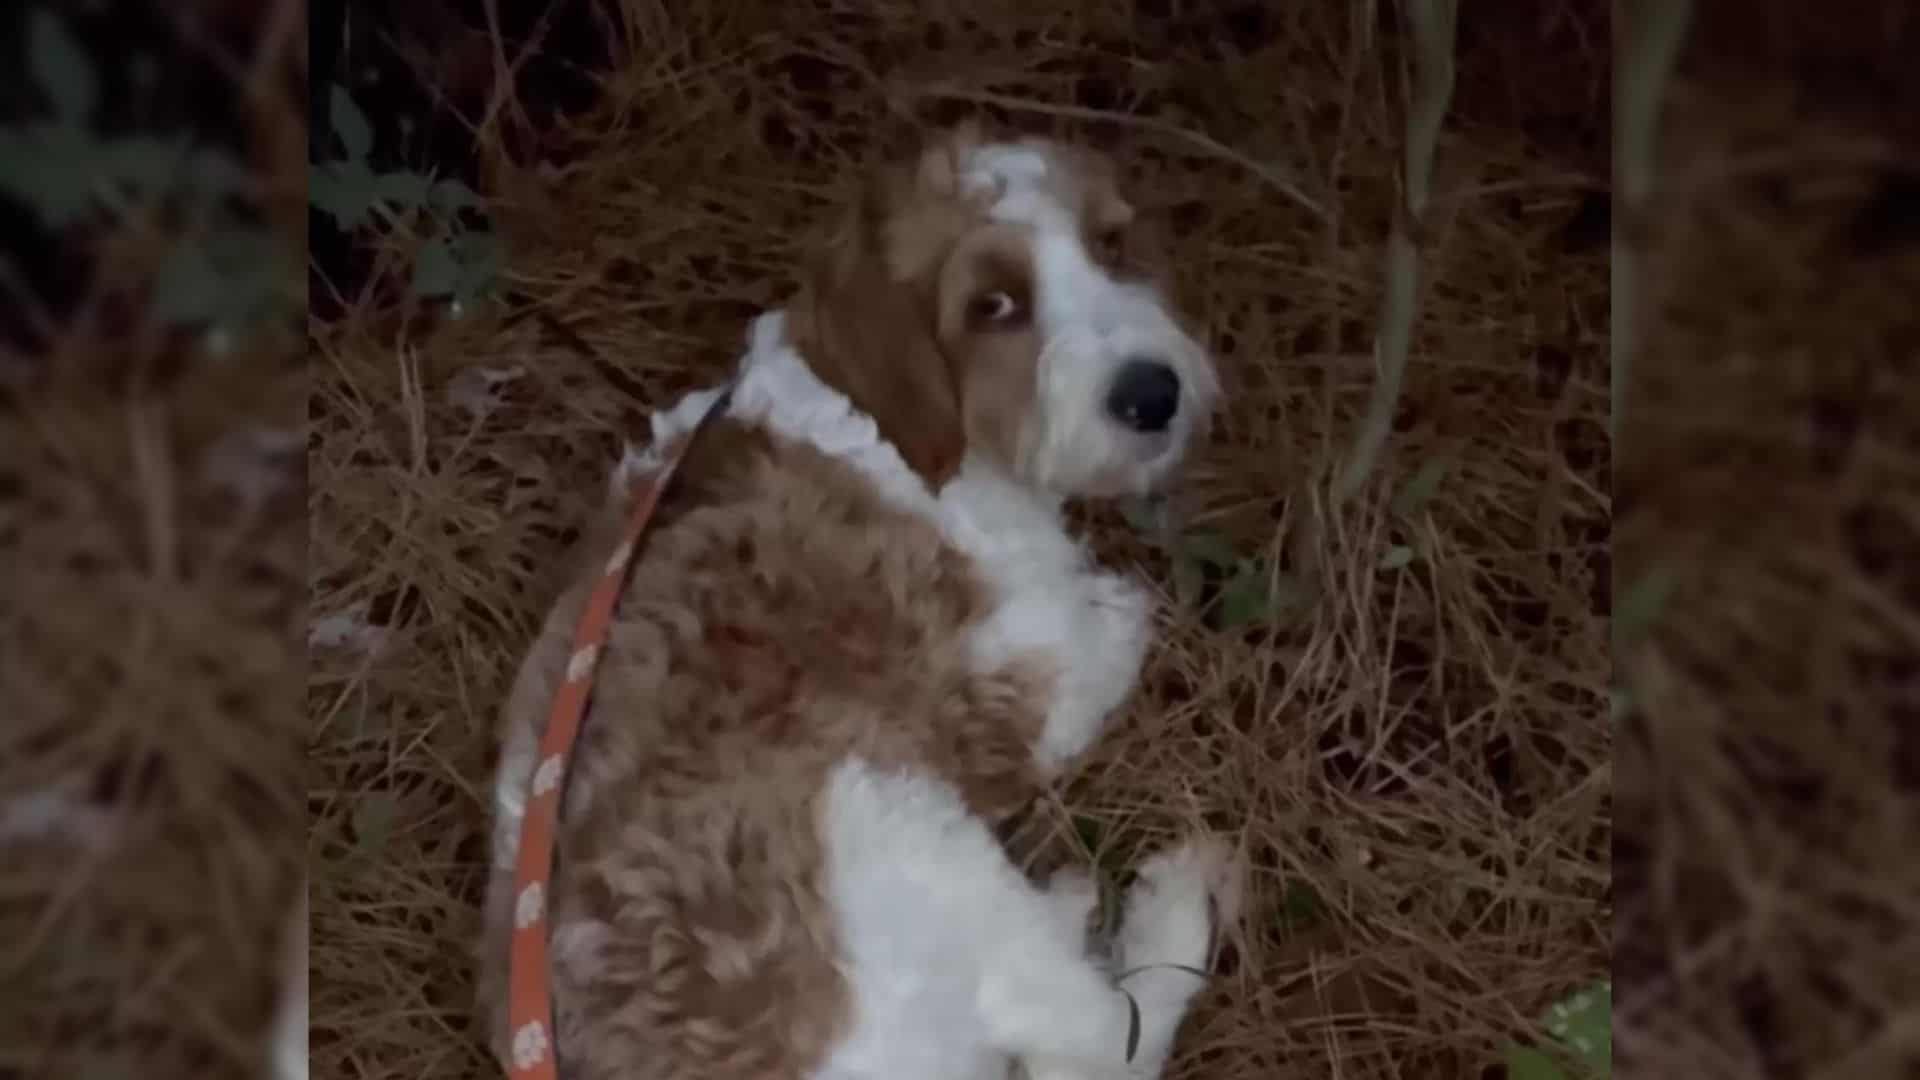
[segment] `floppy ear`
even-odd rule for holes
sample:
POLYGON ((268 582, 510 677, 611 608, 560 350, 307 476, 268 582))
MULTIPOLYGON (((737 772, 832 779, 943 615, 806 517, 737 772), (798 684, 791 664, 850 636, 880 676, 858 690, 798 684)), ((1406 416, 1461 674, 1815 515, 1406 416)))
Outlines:
POLYGON ((925 150, 913 164, 885 167, 870 181, 840 234, 814 262, 790 311, 789 327, 794 342, 816 376, 849 397, 853 405, 874 418, 882 437, 894 445, 908 465, 936 490, 957 472, 966 447, 957 375, 938 345, 935 331, 938 315, 937 275, 940 257, 953 238, 957 191, 952 144, 943 142, 925 150))

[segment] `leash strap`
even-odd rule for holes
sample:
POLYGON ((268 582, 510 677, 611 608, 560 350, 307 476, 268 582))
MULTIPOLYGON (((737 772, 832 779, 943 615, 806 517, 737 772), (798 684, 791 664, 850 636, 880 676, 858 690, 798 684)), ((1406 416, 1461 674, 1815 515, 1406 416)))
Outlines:
POLYGON ((729 383, 661 466, 634 481, 633 504, 619 544, 594 586, 574 634, 564 679, 551 708, 525 805, 516 860, 509 974, 510 1077, 514 1080, 558 1080, 553 1019, 548 913, 555 840, 566 772, 590 698, 594 674, 635 553, 663 493, 701 431, 725 411, 733 392, 729 383))

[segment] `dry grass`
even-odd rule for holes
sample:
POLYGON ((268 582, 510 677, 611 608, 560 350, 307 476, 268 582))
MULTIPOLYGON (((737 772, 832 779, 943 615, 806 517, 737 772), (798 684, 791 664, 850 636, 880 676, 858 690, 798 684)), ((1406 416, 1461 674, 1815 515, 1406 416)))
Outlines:
POLYGON ((1222 355, 1231 406, 1180 498, 1187 527, 1210 529, 1312 591, 1309 612, 1276 625, 1222 631, 1172 597, 1169 560, 1107 508, 1088 508, 1087 525, 1109 557, 1169 591, 1163 642, 1114 737, 1026 835, 1038 859, 1075 858, 1107 868, 1197 820, 1237 835, 1252 869, 1248 918, 1184 1036, 1172 1076, 1474 1076, 1552 1000, 1605 974, 1610 943, 1611 731, 1607 718, 1610 499, 1604 248, 1574 221, 1605 167, 1586 148, 1513 123, 1513 79, 1604 128, 1605 20, 1562 26, 1598 53, 1562 53, 1550 79, 1514 66, 1526 52, 1482 25, 1464 45, 1457 108, 1441 140, 1422 256, 1427 287, 1397 419, 1376 479, 1335 511, 1326 494, 1365 409, 1405 120, 1394 22, 1354 21, 1346 3, 1304 5, 1285 17, 1151 15, 1093 2, 1043 16, 1008 2, 975 5, 967 21, 930 22, 905 6, 757 3, 626 7, 607 30, 623 46, 595 111, 546 139, 547 171, 493 162, 490 211, 510 239, 509 302, 455 321, 378 286, 313 328, 311 610, 374 629, 312 658, 313 1069, 319 1077, 418 1078, 490 1073, 467 1028, 493 712, 555 584, 551 572, 627 433, 654 407, 730 364, 750 314, 783 299, 794 260, 890 119, 946 120, 978 105, 1023 127, 1068 133, 1111 148, 1133 172, 1137 193, 1173 220, 1183 299, 1222 355), (1446 470, 1431 499, 1400 514, 1392 497, 1436 463, 1446 470), (474 408, 478 369, 520 372, 474 408), (1396 544, 1414 549, 1405 568, 1380 567, 1396 544))
MULTIPOLYGON (((304 524, 299 419, 305 383, 291 301, 278 325, 235 336, 225 354, 145 316, 147 292, 172 243, 194 232, 178 208, 125 197, 70 227, 0 251, 0 307, 9 317, 0 359, 0 897, 0 1076, 255 1077, 280 975, 274 963, 300 870, 302 721, 294 687, 302 676, 304 524)), ((285 91, 306 51, 296 4, 259 5, 259 26, 205 2, 133 19, 112 48, 138 49, 173 74, 130 111, 124 84, 104 83, 106 114, 230 151, 256 168, 244 198, 285 250, 299 252, 305 187, 297 105, 285 91), (196 109, 212 95, 228 105, 215 116, 196 109)), ((106 39, 98 18, 80 21, 89 51, 106 39)), ((9 229, 34 220, 9 203, 9 229)))
POLYGON ((1823 11, 1792 3, 1736 5, 1702 2, 1662 132, 1659 170, 1646 215, 1626 221, 1628 238, 1642 248, 1645 345, 1635 369, 1617 479, 1623 498, 1616 537, 1623 600, 1651 575, 1665 573, 1673 591, 1651 628, 1622 642, 1616 661, 1636 700, 1620 723, 1616 1038, 1620 1064, 1650 1076, 1857 1078, 1912 1075, 1920 1060, 1920 668, 1920 579, 1913 560, 1920 529, 1920 383, 1913 368, 1920 342, 1920 140, 1912 126, 1920 94, 1910 61, 1920 43, 1920 25, 1906 4, 1863 4, 1823 11))
POLYGON ((298 443, 262 460, 233 438, 231 410, 288 429, 297 415, 297 367, 252 354, 262 364, 222 395, 196 379, 133 400, 104 398, 86 375, 34 392, 35 425, 0 429, 0 481, 21 484, 21 503, 0 510, 0 533, 7 534, 5 636, 0 675, 8 696, 8 721, 0 730, 0 943, 0 976, 10 988, 0 1024, 0 1071, 35 1077, 139 1066, 161 1076, 250 1076, 279 975, 265 961, 282 933, 298 867, 300 714, 287 689, 299 680, 301 534, 297 485, 298 443), (255 502, 223 467, 237 449, 249 477, 280 487, 255 502))

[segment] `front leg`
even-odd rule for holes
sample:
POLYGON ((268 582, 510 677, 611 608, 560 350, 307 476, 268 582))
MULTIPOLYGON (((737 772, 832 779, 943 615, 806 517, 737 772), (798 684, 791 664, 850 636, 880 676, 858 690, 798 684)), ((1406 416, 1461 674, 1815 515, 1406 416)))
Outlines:
POLYGON ((1061 935, 1057 921, 1045 938, 1006 943, 983 961, 975 1003, 991 1044, 999 1052, 1025 1063, 1031 1075, 1057 1072, 1063 1076, 1125 1076, 1127 1041, 1135 1023, 1133 1006, 1080 946, 1079 935, 1061 935))
POLYGON ((1237 916, 1240 888, 1230 852, 1222 839, 1200 836, 1154 856, 1139 868, 1136 882, 1129 890, 1118 942, 1119 981, 1136 997, 1141 1013, 1140 1039, 1134 1058, 1135 1076, 1159 1076, 1191 1000, 1204 987, 1214 932, 1237 916))
MULTIPOLYGON (((1226 846, 1217 839, 1200 837, 1156 855, 1141 866, 1136 883, 1129 891, 1118 943, 1119 987, 1105 975, 1089 980, 1090 964, 1073 964, 1033 948, 1010 953, 988 972, 1002 981, 983 987, 983 1010, 999 1047, 1019 1058, 1029 1080, 1151 1080, 1161 1074, 1192 999, 1204 985, 1212 936, 1220 924, 1235 917, 1239 892, 1226 846)), ((1074 879, 1068 875, 1048 888, 1058 910, 1086 912, 1071 897, 1074 879)))
POLYGON ((1032 912, 1038 918, 1018 934, 1004 938, 982 966, 977 1004, 996 1048, 1020 1061, 1032 1078, 1061 1067, 1060 1080, 1083 1076, 1118 1075, 1111 1070, 1123 1067, 1129 1015, 1125 997, 1114 990, 1111 979, 1088 955, 1089 920, 1098 902, 1098 887, 1090 873, 1065 866, 1052 875, 1032 912))
POLYGON ((1152 608, 1148 595, 1134 582, 1117 574, 1094 572, 1077 575, 1070 584, 1068 632, 1056 651, 1061 673, 1035 756, 1048 774, 1057 774, 1079 757, 1102 735, 1112 714, 1130 695, 1137 684, 1151 634, 1152 608))
POLYGON ((1131 1062, 1120 1063, 1107 1058, 1074 1056, 1061 1044, 1027 1054, 1021 1063, 1028 1080, 1151 1080, 1160 1076, 1193 996, 1203 987, 1211 937, 1220 924, 1235 917, 1239 894, 1226 846, 1214 838, 1192 840, 1147 860, 1129 892, 1118 944, 1120 986, 1132 996, 1134 1014, 1128 1021, 1135 1040, 1131 1062))

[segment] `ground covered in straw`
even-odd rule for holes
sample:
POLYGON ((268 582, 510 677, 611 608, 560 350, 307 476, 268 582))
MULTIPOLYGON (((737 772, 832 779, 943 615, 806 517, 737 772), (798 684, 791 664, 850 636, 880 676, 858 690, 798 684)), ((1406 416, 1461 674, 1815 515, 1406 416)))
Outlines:
POLYGON ((1496 4, 1462 27, 1460 93, 1438 151, 1435 200, 1424 225, 1424 311, 1387 455, 1359 497, 1337 504, 1328 493, 1375 383, 1371 352, 1405 124, 1400 32, 1391 15, 1355 22, 1345 2, 1191 13, 1184 4, 1082 5, 1047 14, 992 2, 938 23, 905 6, 749 3, 610 7, 576 62, 598 80, 596 104, 566 120, 499 108, 482 135, 494 148, 481 188, 510 253, 499 293, 461 315, 407 298, 408 226, 383 235, 348 285, 317 284, 310 414, 313 1070, 321 1077, 454 1077, 490 1071, 468 1027, 493 714, 555 584, 553 573, 626 434, 681 390, 712 381, 734 357, 748 317, 785 296, 793 263, 889 122, 947 120, 974 110, 1030 130, 1065 132, 1111 149, 1129 167, 1139 199, 1170 222, 1184 301, 1219 352, 1229 392, 1225 417, 1180 495, 1176 537, 1090 506, 1084 520, 1106 556, 1159 586, 1167 604, 1161 645, 1115 734, 1025 834, 1037 860, 1074 859, 1116 874, 1136 852, 1198 821, 1231 832, 1251 867, 1249 909, 1183 1039, 1171 1076, 1471 1076, 1494 1064, 1551 1003, 1607 974, 1613 781, 1606 626, 1611 604, 1605 178, 1606 23, 1565 14, 1500 20, 1496 4), (1281 602, 1248 605, 1251 584, 1268 585, 1281 602))
POLYGON ((1646 330, 1626 396, 1618 459, 1619 679, 1629 690, 1619 721, 1615 1041, 1619 1063, 1653 1076, 1866 1078, 1916 1075, 1920 1050, 1920 581, 1913 552, 1920 535, 1920 381, 1915 378, 1920 342, 1920 81, 1910 60, 1920 46, 1920 21, 1898 1, 1818 8, 1782 0, 1756 4, 1700 3, 1659 139, 1657 197, 1626 221, 1646 330))
POLYGON ((263 1032, 273 1018, 302 860, 304 547, 301 419, 306 388, 299 275, 305 180, 297 86, 306 54, 300 6, 283 1, 213 12, 214 5, 11 5, 5 13, 9 87, 0 134, 0 440, 0 1077, 258 1078, 263 1032), (217 285, 189 300, 154 283, 218 259, 217 285), (207 297, 253 301, 245 320, 230 306, 197 307, 207 297))

